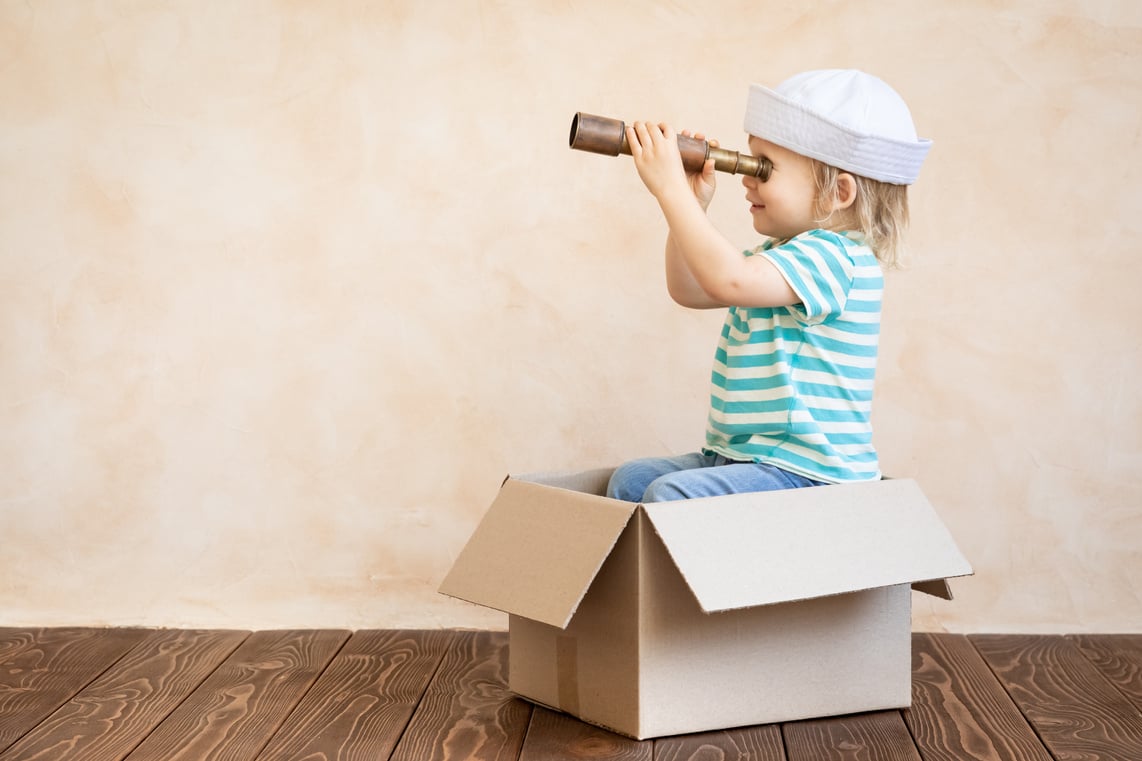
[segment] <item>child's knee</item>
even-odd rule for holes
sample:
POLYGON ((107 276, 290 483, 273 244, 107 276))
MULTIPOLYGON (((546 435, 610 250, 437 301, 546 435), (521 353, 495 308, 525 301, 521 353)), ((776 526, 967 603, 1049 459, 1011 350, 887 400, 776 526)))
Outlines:
POLYGON ((638 477, 638 468, 634 462, 628 462, 618 466, 609 480, 606 492, 606 497, 631 502, 637 502, 641 500, 643 491, 645 487, 643 479, 638 477))
POLYGON ((641 497, 641 501, 645 503, 671 501, 687 499, 689 495, 679 482, 682 480, 677 473, 671 473, 657 478, 648 485, 641 497))

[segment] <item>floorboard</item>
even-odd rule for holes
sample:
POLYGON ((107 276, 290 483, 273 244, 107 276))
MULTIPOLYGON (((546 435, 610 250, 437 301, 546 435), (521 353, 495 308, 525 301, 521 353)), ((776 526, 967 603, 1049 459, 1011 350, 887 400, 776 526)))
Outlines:
POLYGON ((322 631, 267 631, 254 633, 128 757, 127 761, 253 761, 350 635, 347 631, 322 631))
POLYGON ((1142 634, 1120 634, 1116 635, 1075 635, 1070 638, 1088 660, 1092 662, 1102 675, 1130 700, 1136 708, 1142 711, 1142 634))
POLYGON ((0 761, 547 761, 552 758, 608 761, 1142 761, 1142 634, 1098 634, 1057 636, 914 634, 911 708, 658 738, 639 742, 514 697, 508 689, 508 639, 505 632, 382 630, 215 631, 65 628, 0 628, 0 761))
POLYGON ((532 704, 513 696, 507 689, 507 632, 464 632, 457 634, 392 757, 394 761, 504 761, 518 759, 531 717, 532 704))
POLYGON ((99 629, 85 628, 17 629, 0 629, 0 753, 8 748, 106 670, 148 634, 143 629, 99 629))
POLYGON ((1099 670, 1071 640, 1061 636, 970 635, 969 639, 986 661, 1056 759, 1078 760, 1083 759, 1142 759, 1142 714, 1099 670))
POLYGON ((258 759, 265 761, 304 759, 308 761, 374 761, 390 757, 455 634, 447 631, 369 630, 355 633, 313 687, 299 704, 258 759))
POLYGON ((159 630, 150 633, 111 667, 3 753, 0 759, 90 761, 120 761, 183 701, 247 636, 246 632, 159 630))
POLYGON ((763 725, 754 727, 660 738, 654 741, 654 761, 786 761, 786 755, 779 725, 763 725))
POLYGON ((537 706, 533 712, 527 735, 519 757, 520 761, 550 761, 554 759, 591 759, 595 761, 652 761, 654 742, 650 741, 637 741, 582 722, 564 714, 537 706))
POLYGON ((915 634, 913 638, 913 699, 911 709, 904 712, 904 719, 925 761, 1053 761, 1033 730, 981 657, 965 636, 946 634, 915 634))
POLYGON ((786 723, 783 728, 788 761, 923 761, 898 710, 786 723))

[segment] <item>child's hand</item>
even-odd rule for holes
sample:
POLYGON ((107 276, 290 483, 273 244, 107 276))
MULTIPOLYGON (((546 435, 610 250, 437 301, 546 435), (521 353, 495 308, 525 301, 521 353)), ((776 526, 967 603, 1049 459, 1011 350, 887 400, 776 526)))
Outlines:
MULTIPOLYGON (((714 160, 707 160, 701 172, 689 174, 685 172, 677 145, 677 137, 670 126, 663 124, 655 125, 642 122, 636 122, 627 128, 627 140, 639 175, 650 192, 661 201, 674 190, 688 186, 693 196, 697 199, 703 210, 707 208, 713 197, 716 185, 714 177, 714 160)), ((682 134, 689 136, 689 131, 682 134)))
MULTIPOLYGON (((703 209, 707 209, 715 194, 716 186, 714 163, 713 159, 708 159, 705 163, 701 172, 687 174, 693 192, 703 209)), ((682 135, 700 140, 706 139, 702 133, 691 134, 689 130, 683 130, 682 135)), ((711 148, 716 148, 720 145, 717 140, 709 139, 708 143, 711 148)))

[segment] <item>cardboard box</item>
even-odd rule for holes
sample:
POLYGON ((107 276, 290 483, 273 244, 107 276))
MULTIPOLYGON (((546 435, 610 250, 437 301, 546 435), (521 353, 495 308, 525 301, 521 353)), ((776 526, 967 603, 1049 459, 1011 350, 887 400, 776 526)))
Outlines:
POLYGON ((509 688, 518 695, 637 739, 708 730, 909 706, 911 694, 911 589, 950 599, 946 578, 970 574, 972 570, 915 481, 893 480, 640 505, 602 497, 611 470, 508 478, 441 586, 442 593, 509 613, 509 688))

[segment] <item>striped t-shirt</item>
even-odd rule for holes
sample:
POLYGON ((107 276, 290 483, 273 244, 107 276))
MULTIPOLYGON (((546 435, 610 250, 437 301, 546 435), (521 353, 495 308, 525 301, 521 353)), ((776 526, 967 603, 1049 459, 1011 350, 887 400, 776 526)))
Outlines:
POLYGON ((771 240, 745 256, 763 255, 777 267, 802 302, 786 308, 729 308, 714 360, 706 450, 734 460, 762 462, 820 481, 834 483, 880 478, 877 454, 872 443, 870 419, 884 280, 879 263, 860 233, 839 233, 818 229, 803 233, 779 245, 771 240))

